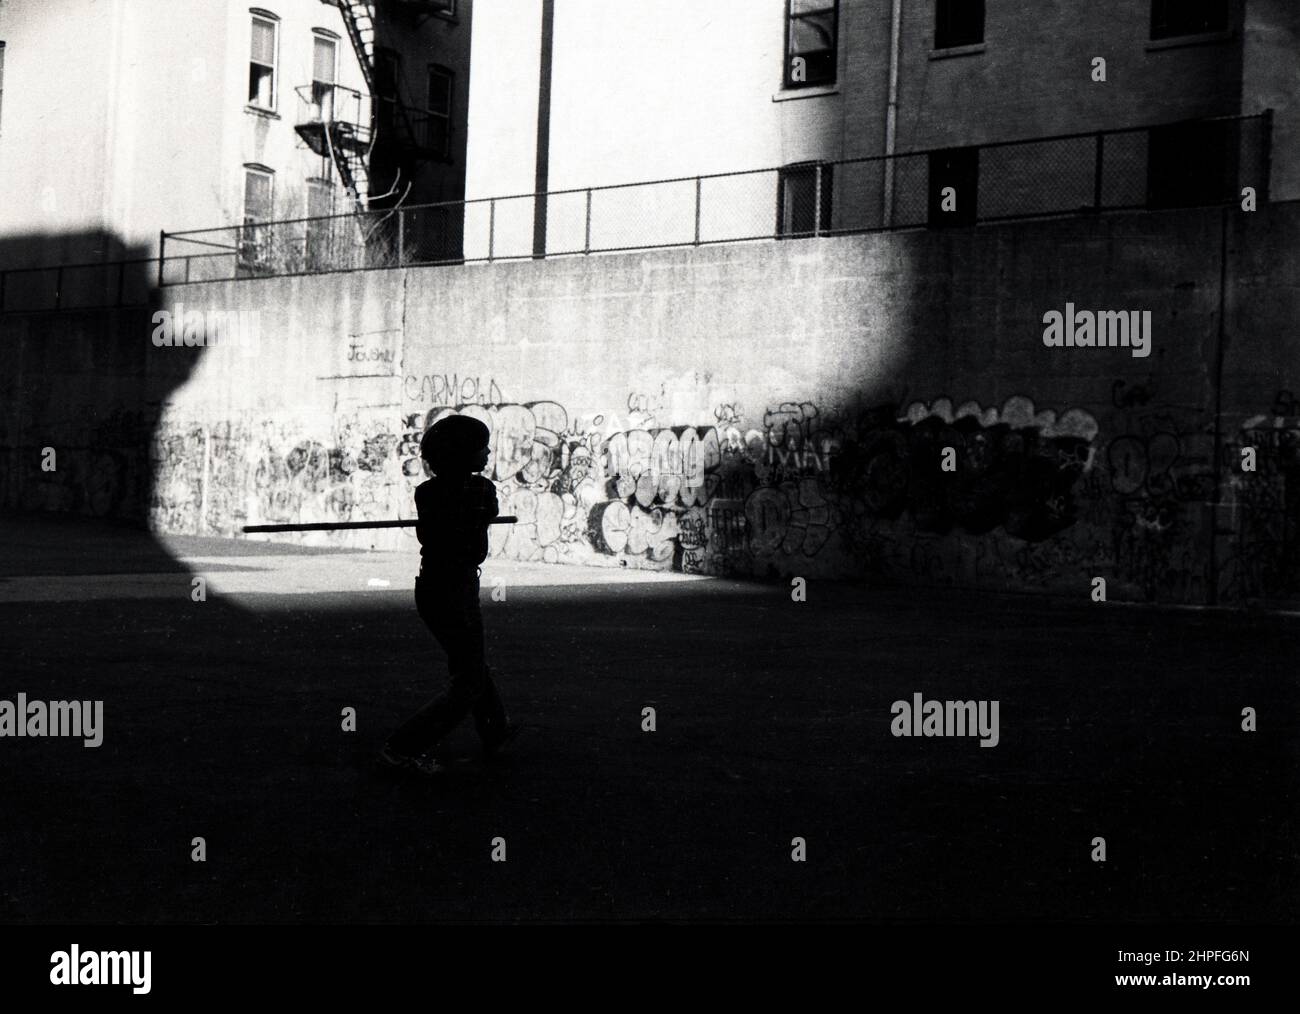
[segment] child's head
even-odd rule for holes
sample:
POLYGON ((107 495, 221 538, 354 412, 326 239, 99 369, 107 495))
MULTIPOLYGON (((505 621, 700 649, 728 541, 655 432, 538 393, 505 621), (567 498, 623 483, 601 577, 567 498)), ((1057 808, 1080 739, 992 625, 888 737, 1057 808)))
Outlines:
POLYGON ((445 477, 476 472, 486 467, 490 435, 488 427, 478 419, 462 415, 453 415, 439 420, 425 432, 420 445, 421 455, 434 474, 445 477))

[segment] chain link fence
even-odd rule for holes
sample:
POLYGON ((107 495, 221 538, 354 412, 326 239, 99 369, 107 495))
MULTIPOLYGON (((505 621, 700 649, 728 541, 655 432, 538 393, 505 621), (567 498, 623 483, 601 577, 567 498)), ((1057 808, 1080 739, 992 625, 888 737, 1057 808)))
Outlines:
POLYGON ((932 228, 1107 211, 1219 205, 1240 202, 1244 187, 1253 187, 1261 204, 1268 198, 1271 113, 1255 114, 829 162, 812 162, 768 169, 426 205, 163 234, 158 282, 164 284, 403 266, 447 264, 920 228, 932 228))

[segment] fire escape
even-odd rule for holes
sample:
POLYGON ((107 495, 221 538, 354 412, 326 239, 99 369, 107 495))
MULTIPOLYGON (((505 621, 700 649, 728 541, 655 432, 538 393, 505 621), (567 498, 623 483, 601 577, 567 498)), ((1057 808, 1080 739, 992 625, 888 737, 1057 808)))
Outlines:
MULTIPOLYGON (((299 121, 295 130, 315 153, 331 161, 358 209, 365 210, 370 204, 371 156, 378 147, 388 160, 405 170, 409 180, 420 163, 445 155, 438 148, 427 116, 413 120, 407 104, 400 95, 400 83, 394 75, 376 73, 376 5, 386 0, 320 0, 323 4, 338 8, 365 82, 367 95, 336 85, 317 83, 297 89, 301 100, 299 121)), ((455 9, 447 0, 387 0, 395 11, 426 15, 455 9)))

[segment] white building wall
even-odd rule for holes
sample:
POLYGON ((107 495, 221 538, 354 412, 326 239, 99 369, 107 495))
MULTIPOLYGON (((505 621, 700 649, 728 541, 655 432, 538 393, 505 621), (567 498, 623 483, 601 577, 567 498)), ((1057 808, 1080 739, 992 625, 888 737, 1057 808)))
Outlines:
POLYGON ((300 217, 306 214, 305 180, 320 174, 322 165, 293 130, 300 112, 295 87, 311 83, 313 27, 338 34, 338 83, 365 92, 364 81, 338 9, 315 0, 260 0, 256 5, 280 18, 276 111, 270 116, 249 111, 246 103, 250 44, 251 4, 240 0, 13 0, 0 6, 0 40, 6 43, 4 103, 0 121, 0 193, 31 195, 30 199, 0 201, 0 255, 6 264, 43 264, 118 256, 121 248, 138 257, 155 255, 159 232, 233 225, 243 220, 244 163, 261 163, 276 171, 276 215, 300 217), (113 237, 109 245, 91 238, 97 233, 113 237))

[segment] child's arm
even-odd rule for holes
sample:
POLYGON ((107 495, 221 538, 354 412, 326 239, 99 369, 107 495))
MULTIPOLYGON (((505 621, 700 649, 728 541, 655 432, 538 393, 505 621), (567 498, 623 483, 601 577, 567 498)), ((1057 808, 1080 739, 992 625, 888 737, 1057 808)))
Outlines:
POLYGON ((474 475, 466 486, 464 506, 466 514, 472 525, 486 527, 499 513, 499 506, 495 488, 492 482, 484 477, 474 475))

